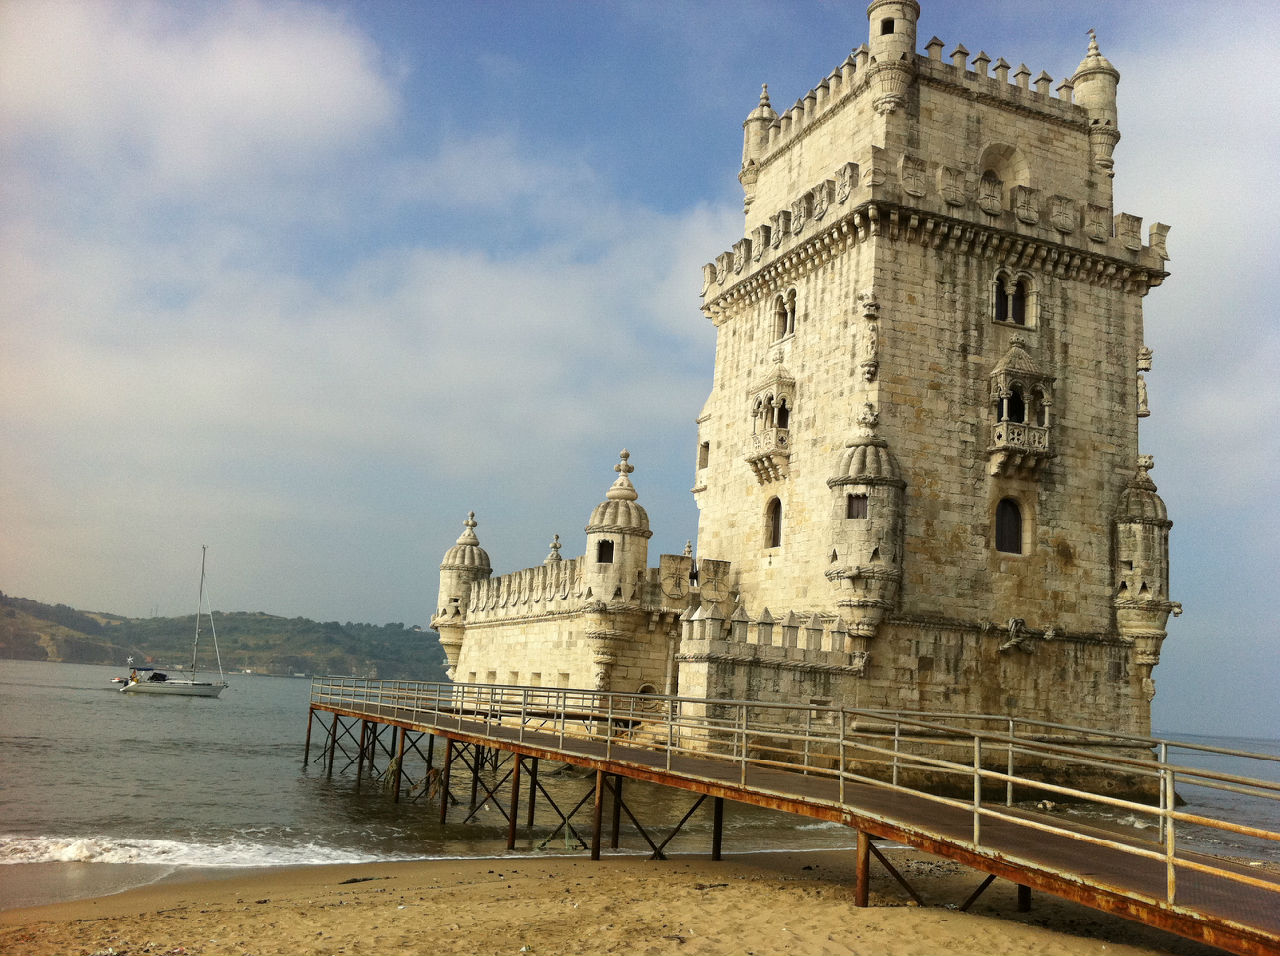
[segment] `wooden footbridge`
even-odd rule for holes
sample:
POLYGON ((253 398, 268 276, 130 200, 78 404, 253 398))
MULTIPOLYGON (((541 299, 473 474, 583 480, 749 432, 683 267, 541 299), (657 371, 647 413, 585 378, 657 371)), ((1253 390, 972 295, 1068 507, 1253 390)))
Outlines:
POLYGON ((470 815, 488 801, 502 810, 512 847, 519 824, 523 772, 528 780, 527 827, 538 795, 556 811, 559 832, 581 836, 571 820, 591 802, 591 857, 600 856, 605 796, 612 794, 611 846, 616 847, 622 811, 659 858, 667 844, 650 835, 621 797, 624 779, 648 780, 698 795, 683 824, 706 798, 713 798, 712 856, 719 859, 725 799, 847 825, 857 832, 855 904, 867 906, 869 861, 874 855, 914 898, 915 893, 871 841, 889 839, 968 865, 989 875, 964 907, 997 877, 1017 883, 1020 909, 1034 888, 1247 956, 1280 953, 1280 874, 1254 861, 1206 852, 1216 834, 1280 858, 1280 786, 1280 758, 1003 717, 924 714, 621 694, 565 689, 322 678, 312 682, 305 762, 310 763, 313 724, 324 729, 324 746, 318 757, 332 774, 337 758, 387 778, 396 801, 404 791, 439 798, 441 822, 455 804, 459 778, 470 785, 470 815), (1258 801, 1266 828, 1180 809, 1177 794, 1192 787, 1258 801), (572 810, 564 813, 537 779, 539 762, 549 760, 594 770, 594 786, 572 810), (1087 803, 1146 823, 1143 829, 1118 831, 1084 825, 1038 805, 1087 803), (1248 777, 1179 765, 1171 757, 1196 752, 1258 761, 1256 775, 1248 777), (1057 768, 1054 779, 1101 781, 1090 789, 1044 782, 1045 767, 1057 768), (1109 779, 1150 795, 1150 802, 1117 796, 1109 779))

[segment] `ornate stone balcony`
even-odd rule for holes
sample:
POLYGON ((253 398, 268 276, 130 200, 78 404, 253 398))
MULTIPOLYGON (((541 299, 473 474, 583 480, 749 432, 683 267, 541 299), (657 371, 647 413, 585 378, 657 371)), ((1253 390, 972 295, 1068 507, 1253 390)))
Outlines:
POLYGON ((745 459, 752 469, 759 483, 763 484, 786 477, 790 454, 789 428, 767 427, 759 430, 751 436, 745 459))
POLYGON ((1055 456, 1050 447, 1049 427, 1006 421, 992 425, 991 442, 988 449, 991 475, 1035 475, 1043 464, 1055 456))

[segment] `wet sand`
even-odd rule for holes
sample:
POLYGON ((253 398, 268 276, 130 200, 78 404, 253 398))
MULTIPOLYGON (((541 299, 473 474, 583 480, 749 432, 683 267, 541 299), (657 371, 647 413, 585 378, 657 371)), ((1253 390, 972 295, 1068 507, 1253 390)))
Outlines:
POLYGON ((499 954, 934 954, 1093 956, 1097 953, 1210 955, 1220 951, 1042 894, 1035 894, 1030 913, 1017 913, 1015 886, 998 879, 965 914, 956 909, 983 880, 977 872, 911 850, 887 850, 887 854, 928 904, 919 908, 873 860, 870 909, 854 908, 852 853, 755 853, 713 862, 701 856, 653 862, 639 857, 615 857, 596 862, 577 856, 319 866, 180 877, 106 896, 0 912, 0 954, 30 954, 499 954))

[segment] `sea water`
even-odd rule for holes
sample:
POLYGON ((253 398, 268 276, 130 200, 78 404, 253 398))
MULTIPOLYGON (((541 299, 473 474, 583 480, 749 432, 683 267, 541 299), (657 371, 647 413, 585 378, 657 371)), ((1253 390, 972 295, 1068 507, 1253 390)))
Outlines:
MULTIPOLYGON (((438 823, 438 803, 404 798, 397 804, 377 782, 366 778, 357 789, 353 767, 343 771, 341 755, 331 779, 316 760, 324 733, 318 722, 313 733, 312 764, 303 766, 310 684, 309 680, 233 674, 220 699, 122 694, 111 679, 125 671, 100 666, 0 660, 0 908, 98 895, 166 878, 229 868, 489 856, 506 853, 506 819, 491 802, 464 824, 467 806, 452 809, 447 825, 438 823)), ((725 851, 852 848, 855 834, 844 827, 732 803, 725 809, 725 851)), ((697 799, 687 793, 628 780, 623 798, 647 830, 660 842, 697 799)), ((1182 795, 1196 805, 1263 828, 1280 829, 1276 803, 1260 808, 1235 795, 1196 790, 1182 795)), ((555 816, 540 796, 538 826, 531 834, 520 828, 519 853, 579 853, 579 845, 563 833, 548 842, 555 816)), ((574 773, 554 773, 544 760, 540 782, 565 813, 588 792, 592 781, 574 773)), ((667 851, 708 852, 711 816, 706 805, 691 817, 667 851)), ((1210 745, 1280 754, 1280 742, 1198 738, 1210 745)), ((1211 838, 1217 851, 1279 859, 1273 850, 1211 838)), ((1197 765, 1244 773, 1230 758, 1204 755, 1197 765)), ((637 834, 624 824, 624 851, 649 852, 637 834)), ((573 818, 579 833, 589 830, 588 811, 573 818)), ((1270 779, 1280 779, 1280 763, 1272 763, 1270 779)), ((1191 763, 1193 755, 1178 753, 1178 762, 1191 763)))

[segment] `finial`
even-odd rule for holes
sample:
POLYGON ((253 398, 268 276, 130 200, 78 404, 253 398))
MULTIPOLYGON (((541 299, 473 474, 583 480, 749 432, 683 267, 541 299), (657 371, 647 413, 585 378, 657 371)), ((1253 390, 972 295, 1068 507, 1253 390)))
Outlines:
POLYGON ((691 538, 686 543, 683 553, 685 557, 692 557, 693 553, 691 538))
POLYGON ((545 563, 552 563, 562 561, 563 559, 559 552, 562 546, 560 540, 559 535, 555 534, 552 541, 549 546, 551 550, 544 562, 545 563))
POLYGON ((1089 28, 1088 33, 1090 40, 1088 52, 1089 56, 1097 56, 1101 54, 1097 42, 1096 32, 1094 28, 1089 28))
POLYGON ((464 526, 464 530, 455 543, 459 545, 478 545, 478 539, 474 531, 478 524, 475 518, 475 512, 471 511, 463 522, 464 526))
POLYGON ((1154 456, 1150 455, 1139 455, 1137 461, 1138 468, 1144 473, 1154 468, 1154 456))
POLYGON ((636 469, 628 463, 630 452, 624 448, 619 454, 620 462, 613 467, 619 476, 606 493, 606 498, 612 500, 636 500, 638 496, 628 476, 636 469))
POLYGON ((1015 333, 1010 339, 1010 347, 1025 348, 1027 341, 1021 334, 1015 333))
POLYGON ((763 84, 759 102, 759 106, 764 107, 769 107, 771 106, 768 94, 767 83, 763 84))

